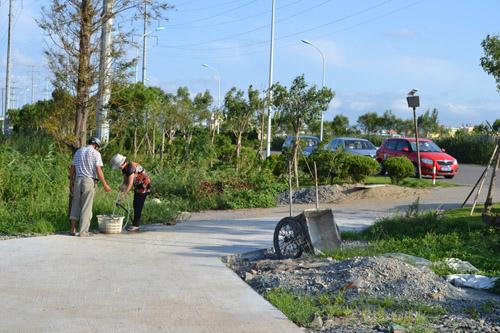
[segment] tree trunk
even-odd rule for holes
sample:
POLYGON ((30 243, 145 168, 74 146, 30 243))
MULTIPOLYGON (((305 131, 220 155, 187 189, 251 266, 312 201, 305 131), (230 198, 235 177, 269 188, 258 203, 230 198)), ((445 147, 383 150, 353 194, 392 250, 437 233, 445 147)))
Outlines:
POLYGON ((153 158, 155 158, 156 148, 156 122, 153 122, 153 128, 152 145, 152 154, 153 158))
POLYGON ((76 115, 74 132, 77 142, 77 147, 80 147, 84 145, 86 140, 87 120, 90 108, 88 102, 89 96, 89 92, 92 82, 90 75, 90 56, 91 52, 90 45, 90 41, 92 30, 92 23, 91 10, 92 2, 89 0, 82 0, 80 8, 81 8, 81 19, 79 48, 78 61, 79 62, 78 71, 76 105, 76 115))
POLYGON ((160 152, 160 162, 163 163, 163 157, 165 146, 165 129, 162 129, 161 147, 160 152))
POLYGON ((240 162, 241 143, 242 139, 242 132, 239 132, 237 136, 237 141, 236 158, 236 171, 239 172, 240 162))
POLYGON ((292 160, 294 165, 294 174, 296 181, 296 185, 298 189, 299 187, 298 168, 298 148, 300 143, 299 142, 299 131, 296 131, 295 134, 295 138, 293 146, 292 156, 292 160))
POLYGON ((264 159, 264 140, 265 122, 265 112, 261 113, 260 122, 260 137, 259 150, 259 154, 261 159, 264 159))
POLYGON ((134 132, 134 160, 136 160, 137 155, 138 151, 139 147, 138 149, 137 136, 137 127, 135 127, 134 132))

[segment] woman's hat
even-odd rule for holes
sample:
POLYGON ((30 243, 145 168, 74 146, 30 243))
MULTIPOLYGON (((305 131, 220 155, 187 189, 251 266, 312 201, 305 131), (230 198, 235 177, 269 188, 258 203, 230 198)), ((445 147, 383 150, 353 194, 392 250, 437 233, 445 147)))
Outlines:
POLYGON ((116 154, 111 158, 110 162, 112 169, 116 170, 117 169, 126 161, 126 157, 120 154, 116 154))

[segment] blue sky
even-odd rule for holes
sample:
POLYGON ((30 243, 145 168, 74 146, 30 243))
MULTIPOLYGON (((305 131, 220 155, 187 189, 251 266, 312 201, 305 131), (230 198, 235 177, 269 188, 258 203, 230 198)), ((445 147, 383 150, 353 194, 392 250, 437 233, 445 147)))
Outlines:
MULTIPOLYGON (((486 34, 500 34, 500 0, 469 1, 391 0, 276 0, 276 37, 273 80, 288 85, 295 76, 304 73, 308 82, 321 85, 322 67, 320 54, 313 48, 300 42, 301 38, 309 40, 322 50, 326 57, 326 84, 335 91, 336 95, 325 117, 330 120, 336 114, 345 114, 354 123, 359 115, 371 111, 380 112, 391 108, 398 116, 410 118, 411 114, 405 103, 406 92, 416 87, 421 97, 421 112, 427 109, 438 108, 442 123, 452 126, 500 118, 500 94, 496 91, 494 79, 483 72, 478 62, 483 52, 480 43, 486 34)), ((266 88, 268 84, 270 21, 271 0, 180 0, 171 2, 177 7, 168 12, 169 22, 151 22, 151 30, 160 25, 166 29, 155 34, 158 38, 151 38, 148 59, 148 84, 160 86, 171 93, 179 86, 187 86, 194 93, 208 89, 217 97, 216 73, 200 65, 206 63, 219 71, 223 94, 233 86, 245 89, 251 84, 260 89, 266 88)), ((50 3, 45 0, 15 0, 15 22, 13 36, 13 77, 16 82, 18 104, 31 99, 31 65, 35 65, 36 83, 35 98, 44 98, 48 74, 43 57, 44 37, 34 21, 39 15, 41 6, 50 3)), ((3 87, 6 49, 7 0, 0 0, 0 73, 3 87)), ((135 56, 135 50, 130 50, 130 57, 135 56)))

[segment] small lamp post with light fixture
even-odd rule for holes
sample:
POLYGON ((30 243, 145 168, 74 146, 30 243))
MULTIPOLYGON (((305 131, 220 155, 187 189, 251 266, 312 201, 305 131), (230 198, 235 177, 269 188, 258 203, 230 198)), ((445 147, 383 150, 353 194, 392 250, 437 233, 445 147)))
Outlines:
POLYGON ((417 92, 417 89, 412 89, 408 94, 407 99, 408 107, 412 108, 413 110, 413 114, 414 128, 416 144, 417 153, 418 171, 418 176, 420 180, 421 178, 421 166, 420 151, 418 133, 418 127, 416 115, 416 108, 420 106, 419 96, 414 94, 417 92))

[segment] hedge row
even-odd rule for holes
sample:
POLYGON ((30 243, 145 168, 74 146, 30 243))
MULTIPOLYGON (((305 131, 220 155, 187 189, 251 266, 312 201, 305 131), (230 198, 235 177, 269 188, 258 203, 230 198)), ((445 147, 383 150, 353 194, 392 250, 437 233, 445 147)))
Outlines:
POLYGON ((472 135, 462 135, 454 137, 447 137, 434 140, 440 147, 446 149, 446 152, 456 158, 459 163, 472 164, 487 164, 494 150, 495 142, 493 138, 488 136, 470 134, 472 135))

